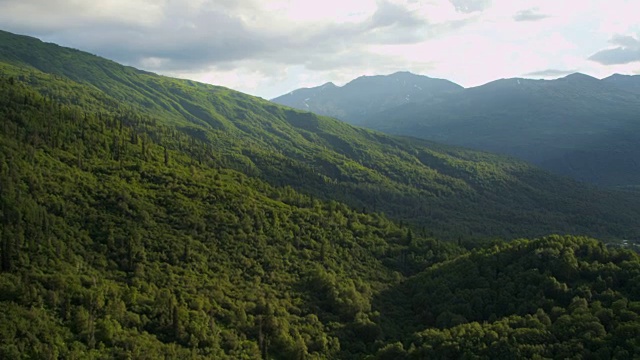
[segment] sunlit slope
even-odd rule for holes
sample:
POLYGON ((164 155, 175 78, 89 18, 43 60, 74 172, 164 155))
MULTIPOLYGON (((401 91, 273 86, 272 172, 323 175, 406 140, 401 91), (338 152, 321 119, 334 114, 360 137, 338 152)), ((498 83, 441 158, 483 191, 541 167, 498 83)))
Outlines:
POLYGON ((173 126, 174 131, 186 134, 202 143, 197 159, 201 164, 211 161, 279 186, 288 185, 299 191, 326 200, 337 200, 368 212, 383 212, 393 218, 409 222, 419 229, 448 238, 537 236, 552 233, 573 233, 615 237, 630 237, 637 233, 640 204, 632 197, 596 190, 569 180, 556 177, 519 161, 489 154, 464 150, 411 139, 403 139, 353 127, 338 121, 284 107, 228 89, 146 73, 85 53, 41 42, 35 39, 2 33, 1 73, 28 85, 53 101, 79 105, 85 112, 129 113, 150 118, 156 123, 173 126))

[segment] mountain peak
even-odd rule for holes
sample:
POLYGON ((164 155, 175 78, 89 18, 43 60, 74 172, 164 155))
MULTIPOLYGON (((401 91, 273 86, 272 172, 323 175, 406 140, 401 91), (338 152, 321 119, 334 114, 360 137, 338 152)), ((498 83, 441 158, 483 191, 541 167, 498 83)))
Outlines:
POLYGON ((387 81, 391 79, 399 80, 400 79, 406 80, 411 79, 431 79, 428 77, 423 75, 415 74, 411 72, 407 71, 397 71, 397 72, 385 75, 363 75, 356 78, 348 83, 346 84, 357 83, 364 81, 387 81))
POLYGON ((306 89, 300 89, 273 99, 273 102, 307 111, 338 118, 354 124, 362 122, 367 116, 408 103, 418 103, 439 97, 452 92, 459 91, 463 88, 459 85, 447 80, 434 78, 415 74, 408 71, 399 71, 394 73, 385 75, 367 75, 361 76, 347 83, 343 86, 337 86, 330 82, 314 88, 306 89))
POLYGON ((628 75, 616 73, 606 78, 602 79, 602 82, 612 85, 616 87, 625 91, 640 95, 640 75, 628 75))
POLYGON ((626 75, 618 73, 615 73, 606 78, 625 78, 630 76, 631 75, 626 75))
POLYGON ((562 80, 581 81, 598 81, 598 79, 589 75, 584 74, 579 72, 575 72, 560 79, 562 80))
POLYGON ((387 77, 427 77, 427 76, 416 74, 409 71, 397 71, 397 72, 387 75, 387 77))
POLYGON ((633 75, 625 74, 615 73, 607 77, 602 80, 624 80, 629 79, 640 78, 640 75, 633 75))

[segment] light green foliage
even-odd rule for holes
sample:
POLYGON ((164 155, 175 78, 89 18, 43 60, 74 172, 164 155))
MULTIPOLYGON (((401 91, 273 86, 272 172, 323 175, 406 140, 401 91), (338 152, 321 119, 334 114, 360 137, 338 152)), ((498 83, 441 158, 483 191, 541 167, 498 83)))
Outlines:
MULTIPOLYGON (((407 250, 402 234, 407 231, 377 213, 361 214, 338 202, 323 202, 288 187, 277 187, 227 167, 209 144, 135 113, 89 113, 74 105, 62 105, 42 96, 20 82, 0 78, 0 114, 3 118, 0 156, 2 267, 0 286, 2 305, 21 309, 7 312, 0 354, 10 358, 17 353, 30 357, 71 357, 86 353, 101 357, 237 358, 258 356, 279 358, 332 357, 341 351, 340 333, 353 322, 368 324, 373 294, 398 280, 399 260, 407 250), (319 293, 311 269, 331 275, 319 293), (199 161, 196 155, 205 148, 209 157, 199 161), (42 309, 42 316, 27 309, 42 309), (38 315, 38 324, 27 320, 38 315)), ((414 271, 461 251, 453 245, 432 240, 434 256, 424 254, 414 271)))
MULTIPOLYGON (((504 338, 520 319, 566 336, 558 347, 539 354, 564 354, 581 346, 591 349, 580 336, 606 343, 612 355, 634 354, 638 310, 638 255, 623 251, 611 251, 592 240, 563 237, 480 246, 492 232, 529 235, 561 228, 614 237, 637 233, 634 201, 553 178, 523 164, 494 156, 385 136, 275 105, 231 91, 144 73, 80 53, 0 33, 0 263, 0 358, 273 359, 303 359, 417 356, 452 331, 463 340, 466 325, 483 332, 488 320, 493 327, 484 338, 496 341, 507 355, 516 348, 504 338), (497 296, 485 288, 514 289, 497 296), (527 284, 542 284, 543 298, 527 284), (451 238, 474 251, 436 238, 451 238), (615 204, 620 208, 606 215, 600 212, 615 204), (570 213, 596 198, 595 205, 570 213)), ((537 346, 540 336, 520 330, 517 335, 537 346)))
POLYGON ((584 358, 623 358, 621 354, 638 354, 640 350, 636 339, 640 329, 639 317, 640 305, 640 263, 638 255, 628 250, 607 249, 602 243, 587 238, 552 236, 533 241, 521 240, 486 248, 478 249, 449 261, 438 264, 398 286, 385 291, 378 307, 396 309, 389 312, 395 316, 386 321, 403 323, 405 333, 398 338, 411 340, 405 342, 406 354, 410 358, 476 358, 480 359, 507 358, 572 358, 578 356, 584 358), (399 292, 406 301, 397 301, 399 292), (629 311, 629 304, 633 304, 633 310, 629 311))
MULTIPOLYGON (((335 120, 279 106, 267 101, 223 88, 190 81, 173 79, 137 70, 82 52, 40 42, 36 39, 0 32, 0 73, 37 91, 51 104, 76 105, 74 118, 117 114, 129 121, 146 121, 145 127, 166 126, 163 130, 191 144, 187 155, 202 165, 230 168, 278 187, 286 186, 324 201, 335 200, 368 213, 382 212, 391 218, 404 221, 432 236, 450 240, 493 237, 507 238, 540 236, 552 233, 575 233, 606 238, 634 238, 640 234, 640 203, 638 195, 606 192, 548 174, 519 161, 489 154, 448 147, 414 139, 401 139, 350 126, 335 120)), ((103 139, 102 149, 116 156, 129 147, 115 143, 113 138, 103 139)), ((141 158, 164 156, 163 149, 141 154, 141 158)), ((129 144, 144 147, 145 138, 131 138, 129 144)), ((76 151, 84 151, 86 144, 78 142, 76 151)))

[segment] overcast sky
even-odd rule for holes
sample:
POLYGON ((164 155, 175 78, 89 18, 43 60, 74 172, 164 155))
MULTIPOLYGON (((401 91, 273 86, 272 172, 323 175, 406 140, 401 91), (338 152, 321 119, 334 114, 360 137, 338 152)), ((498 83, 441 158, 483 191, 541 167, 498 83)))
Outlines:
POLYGON ((578 71, 601 78, 613 73, 640 74, 640 0, 606 0, 343 0, 337 1, 297 0, 0 0, 0 28, 83 50, 149 71, 221 85, 269 99, 300 87, 316 86, 329 81, 340 85, 361 75, 385 74, 405 70, 424 75, 449 79, 466 87, 475 86, 500 78, 513 77, 554 78, 578 71))

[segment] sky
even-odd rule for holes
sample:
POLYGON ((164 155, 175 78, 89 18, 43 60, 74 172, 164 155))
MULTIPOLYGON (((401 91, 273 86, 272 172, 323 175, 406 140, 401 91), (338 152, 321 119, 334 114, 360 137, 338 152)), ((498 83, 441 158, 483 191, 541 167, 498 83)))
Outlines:
POLYGON ((466 87, 477 86, 500 78, 521 77, 550 79, 578 71, 600 78, 616 73, 640 75, 640 0, 411 0, 154 0, 0 0, 0 29, 37 37, 43 40, 93 53, 135 67, 165 75, 190 79, 227 87, 269 99, 298 88, 317 86, 330 81, 340 85, 362 75, 378 75, 404 71, 450 80, 466 87))

